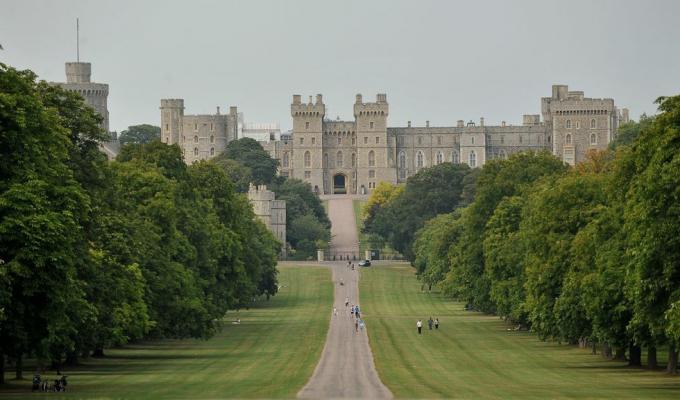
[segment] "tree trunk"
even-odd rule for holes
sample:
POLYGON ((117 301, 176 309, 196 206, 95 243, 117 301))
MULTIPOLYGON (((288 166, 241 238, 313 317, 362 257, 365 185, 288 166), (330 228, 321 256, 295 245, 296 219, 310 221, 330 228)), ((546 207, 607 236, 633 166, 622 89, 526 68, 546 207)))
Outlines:
POLYGON ((671 345, 669 348, 668 360, 667 369, 667 373, 672 374, 677 374, 678 354, 677 348, 675 346, 671 345))
POLYGON ((74 366, 78 365, 78 357, 77 352, 74 351, 72 352, 67 353, 66 357, 65 364, 69 366, 74 366))
POLYGON ((597 354, 596 343, 594 340, 592 343, 592 354, 595 355, 597 354))
POLYGON ((99 347, 98 347, 94 349, 92 355, 94 357, 104 357, 104 353, 103 348, 99 347))
POLYGON ((650 346, 647 350, 647 365, 649 369, 655 369, 658 367, 657 356, 657 351, 656 347, 652 346, 650 346))
POLYGON ((15 371, 15 376, 17 380, 22 380, 23 378, 23 356, 20 352, 17 356, 16 360, 15 371))
POLYGON ((638 345, 636 345, 631 342, 629 346, 629 361, 628 365, 631 366, 641 366, 641 347, 638 345))
POLYGON ((621 347, 617 347, 616 350, 614 359, 620 361, 625 361, 625 348, 621 347))
POLYGON ((0 384, 4 384, 5 382, 4 371, 5 373, 5 358, 4 353, 0 353, 0 384))
POLYGON ((603 358, 611 359, 612 357, 612 349, 608 342, 604 342, 601 354, 603 358))

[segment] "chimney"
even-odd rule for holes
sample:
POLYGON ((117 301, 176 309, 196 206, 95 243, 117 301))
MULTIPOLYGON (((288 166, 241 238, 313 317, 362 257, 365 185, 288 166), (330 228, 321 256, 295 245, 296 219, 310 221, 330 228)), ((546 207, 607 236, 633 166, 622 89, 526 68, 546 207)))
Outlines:
POLYGON ((430 120, 426 121, 426 127, 429 128, 430 126, 430 121, 428 121, 430 120))
POLYGON ((362 102, 362 95, 360 94, 356 94, 356 99, 355 103, 357 104, 361 104, 362 102))
POLYGON ((482 117, 480 117, 480 126, 484 126, 484 118, 482 117))
POLYGON ((216 114, 219 115, 220 115, 220 108, 218 105, 216 108, 216 114))
POLYGON ((411 125, 411 121, 407 121, 407 125, 410 129, 411 125))
POLYGON ((316 104, 322 104, 322 94, 317 94, 316 97, 316 104))
POLYGON ((313 104, 312 101, 312 95, 309 95, 309 103, 307 104, 311 105, 313 104))

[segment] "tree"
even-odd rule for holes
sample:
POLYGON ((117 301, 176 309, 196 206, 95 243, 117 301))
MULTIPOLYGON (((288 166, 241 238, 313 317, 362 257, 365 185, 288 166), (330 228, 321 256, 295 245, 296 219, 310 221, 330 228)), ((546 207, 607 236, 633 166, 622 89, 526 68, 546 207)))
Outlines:
POLYGON ((247 167, 235 160, 223 157, 216 157, 212 161, 223 170, 235 186, 235 190, 240 193, 245 193, 249 190, 249 185, 253 182, 252 171, 247 167))
POLYGON ((423 227, 427 220, 439 214, 450 212, 461 205, 461 196, 463 192, 463 182, 470 169, 467 165, 461 164, 442 163, 442 164, 421 170, 414 176, 409 178, 402 192, 398 193, 399 189, 394 189, 396 193, 390 193, 387 204, 378 208, 372 222, 366 228, 367 233, 374 233, 386 238, 392 248, 398 251, 410 260, 414 260, 415 256, 412 247, 416 232, 423 227))
POLYGON ((134 125, 130 126, 120 134, 119 141, 122 146, 129 144, 147 144, 153 141, 160 140, 161 132, 161 128, 157 126, 146 124, 142 124, 138 125, 134 125))
POLYGON ((224 153, 216 158, 219 160, 226 158, 237 161, 251 170, 253 183, 258 184, 269 184, 275 181, 279 162, 271 157, 262 147, 258 142, 251 138, 243 138, 229 142, 224 153))
POLYGON ((627 194, 624 215, 624 228, 627 235, 630 279, 627 284, 633 305, 633 327, 642 327, 654 337, 666 336, 669 346, 669 357, 667 369, 668 373, 676 373, 678 360, 678 313, 676 304, 680 296, 680 254, 677 250, 680 246, 680 177, 677 172, 680 168, 680 96, 658 99, 660 113, 649 126, 641 131, 638 139, 634 142, 628 155, 629 159, 622 162, 628 166, 624 171, 632 169, 634 174, 627 194))

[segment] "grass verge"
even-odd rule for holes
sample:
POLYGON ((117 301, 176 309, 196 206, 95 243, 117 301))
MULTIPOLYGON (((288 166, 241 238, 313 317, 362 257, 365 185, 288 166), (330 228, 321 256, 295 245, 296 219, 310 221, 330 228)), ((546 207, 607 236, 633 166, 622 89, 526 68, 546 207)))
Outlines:
MULTIPOLYGON (((327 311, 332 305, 333 291, 329 270, 318 267, 280 267, 279 281, 282 286, 279 293, 270 300, 261 302, 248 310, 230 313, 221 332, 209 340, 168 340, 147 342, 108 350, 104 359, 89 359, 80 366, 63 370, 69 377, 69 392, 59 396, 69 398, 128 399, 291 398, 302 388, 313 372, 324 345, 330 317, 327 311), (242 323, 237 325, 230 322, 238 317, 242 323)), ((24 382, 9 380, 9 384, 0 388, 0 398, 52 398, 55 394, 30 394, 31 371, 27 369, 24 382)), ((54 380, 54 372, 47 375, 54 380)))
POLYGON ((542 342, 529 332, 508 331, 506 325, 496 317, 463 311, 463 305, 446 299, 438 293, 422 292, 411 267, 405 264, 390 266, 376 266, 361 270, 360 293, 372 351, 377 369, 382 380, 396 397, 407 398, 543 399, 548 398, 610 398, 623 399, 680 398, 680 378, 668 376, 662 372, 627 367, 625 363, 606 360, 583 349, 551 342, 542 342), (442 327, 437 331, 428 331, 427 320, 430 316, 439 318, 442 327), (417 335, 416 320, 423 319, 423 335, 417 335))

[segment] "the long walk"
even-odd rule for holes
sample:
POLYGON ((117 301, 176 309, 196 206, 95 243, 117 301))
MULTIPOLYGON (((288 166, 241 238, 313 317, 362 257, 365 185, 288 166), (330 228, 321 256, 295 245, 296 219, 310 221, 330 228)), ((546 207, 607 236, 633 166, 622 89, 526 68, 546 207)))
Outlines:
MULTIPOLYGON (((360 304, 358 287, 359 273, 358 267, 353 272, 344 261, 331 263, 334 286, 334 306, 339 314, 332 316, 325 346, 320 360, 309 382, 297 395, 302 398, 392 398, 391 392, 381 383, 375 368, 365 328, 356 332, 355 321, 350 315, 349 306, 345 307, 345 299, 349 298, 350 304, 360 304)), ((329 199, 329 217, 333 225, 332 232, 334 236, 331 245, 344 250, 351 250, 353 246, 357 246, 357 235, 351 199, 335 199, 329 199)))

